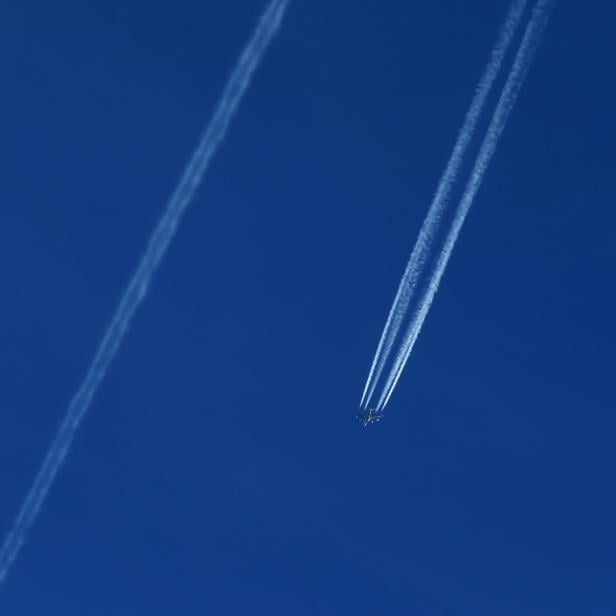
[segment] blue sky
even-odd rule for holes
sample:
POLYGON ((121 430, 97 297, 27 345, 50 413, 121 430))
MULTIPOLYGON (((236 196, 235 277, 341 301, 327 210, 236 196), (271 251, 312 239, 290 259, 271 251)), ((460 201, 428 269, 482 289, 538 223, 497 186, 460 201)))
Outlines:
MULTIPOLYGON (((383 422, 364 431, 352 418, 393 294, 509 2, 295 1, 218 156, 88 417, 40 519, 0 595, 0 612, 10 614, 299 614, 612 614, 614 610, 616 389, 613 378, 616 300, 612 144, 616 135, 613 24, 616 9, 604 2, 586 6, 561 0, 457 247, 428 320, 383 422)), ((102 2, 16 2, 0 10, 0 52, 3 66, 0 255, 4 300, 0 306, 0 529, 7 530, 149 236, 216 103, 223 84, 265 3, 261 2, 102 2)))

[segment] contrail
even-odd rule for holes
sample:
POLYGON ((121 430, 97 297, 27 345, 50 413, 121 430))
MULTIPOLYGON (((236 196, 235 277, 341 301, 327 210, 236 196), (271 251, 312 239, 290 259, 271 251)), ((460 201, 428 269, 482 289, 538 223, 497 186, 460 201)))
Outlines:
POLYGON ((212 158, 225 136, 230 123, 272 38, 278 30, 290 0, 272 0, 262 16, 250 41, 241 56, 236 67, 231 75, 209 125, 171 198, 163 215, 150 240, 146 250, 121 299, 115 314, 98 348, 84 381, 72 399, 65 417, 15 521, 0 551, 0 584, 4 581, 41 509, 61 465, 69 451, 77 430, 90 407, 94 396, 125 336, 135 312, 145 297, 154 274, 165 255, 185 211, 190 204, 212 158))
POLYGON ((376 351, 362 395, 360 406, 368 405, 388 359, 416 288, 418 280, 424 268, 426 260, 431 249, 454 184, 456 180, 487 100, 501 69, 502 64, 526 8, 527 0, 514 0, 498 35, 497 40, 466 115, 453 150, 437 189, 400 283, 376 351))
POLYGON ((377 407, 380 411, 385 408, 394 390, 419 334, 431 305, 464 222, 486 172, 528 72, 551 13, 557 0, 538 0, 533 11, 503 90, 480 148, 479 153, 441 251, 439 255, 431 277, 414 313, 377 407))

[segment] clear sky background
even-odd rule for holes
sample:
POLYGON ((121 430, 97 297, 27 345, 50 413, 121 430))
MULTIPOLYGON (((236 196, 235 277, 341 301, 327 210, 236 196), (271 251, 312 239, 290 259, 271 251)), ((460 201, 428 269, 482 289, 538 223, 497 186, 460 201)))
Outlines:
MULTIPOLYGON (((383 422, 364 430, 352 417, 395 290, 509 1, 295 0, 216 160, 89 415, 38 522, 0 595, 0 613, 7 616, 192 615, 567 615, 608 616, 616 613, 616 386, 614 376, 616 285, 614 154, 616 94, 613 3, 560 2, 449 266, 432 311, 383 422)), ((0 171, 0 534, 5 535, 143 248, 265 3, 261 1, 22 0, 0 8, 0 64, 2 73, 0 171)))

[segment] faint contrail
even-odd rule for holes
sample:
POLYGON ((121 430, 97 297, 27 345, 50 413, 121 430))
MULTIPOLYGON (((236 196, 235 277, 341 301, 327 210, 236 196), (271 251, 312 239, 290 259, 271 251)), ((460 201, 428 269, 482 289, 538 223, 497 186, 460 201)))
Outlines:
POLYGON ((386 406, 405 366, 427 315, 460 232, 493 155, 529 69, 550 15, 557 0, 538 0, 533 11, 511 69, 483 141, 476 161, 440 253, 425 292, 418 303, 387 381, 377 407, 380 411, 386 406))
POLYGON ((500 30, 497 40, 466 115, 453 150, 437 189, 400 283, 373 360, 361 399, 360 406, 368 405, 391 352, 429 253, 431 249, 452 189, 464 160, 486 102, 501 69, 504 58, 510 46, 527 4, 527 0, 514 0, 500 30))
POLYGON ((272 0, 261 18, 251 39, 241 56, 237 65, 230 77, 217 108, 164 213, 150 240, 146 250, 121 299, 115 314, 100 344, 84 381, 72 399, 65 417, 15 521, 0 551, 0 584, 4 580, 19 552, 38 514, 62 463, 69 451, 76 432, 89 408, 96 392, 123 340, 134 314, 146 295, 153 275, 160 264, 176 232, 183 214, 192 200, 212 157, 224 138, 231 120, 267 47, 280 26, 290 0, 272 0))

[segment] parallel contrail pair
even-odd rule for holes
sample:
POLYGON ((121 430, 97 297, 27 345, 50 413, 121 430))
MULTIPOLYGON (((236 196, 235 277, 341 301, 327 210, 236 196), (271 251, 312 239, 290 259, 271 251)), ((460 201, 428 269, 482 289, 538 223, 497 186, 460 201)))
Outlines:
MULTIPOLYGON (((375 408, 378 413, 385 408, 399 380, 429 310, 466 217, 478 190, 524 81, 556 0, 537 0, 508 77, 479 151, 478 156, 435 265, 431 273, 424 292, 418 301, 375 408)), ((514 2, 504 25, 483 78, 464 123, 454 150, 422 228, 392 307, 367 380, 361 404, 364 408, 368 406, 408 311, 410 302, 415 292, 419 278, 425 270, 427 257, 434 248, 434 241, 442 221, 442 215, 457 173, 473 135, 480 114, 523 13, 526 2, 514 2)))
POLYGON ((208 127, 202 138, 149 242, 146 250, 121 299, 115 314, 103 337, 82 385, 72 399, 67 412, 13 526, 0 550, 0 584, 4 581, 38 515, 61 466, 69 451, 77 431, 86 414, 101 383, 126 334, 137 309, 145 297, 153 276, 165 255, 187 208, 192 201, 213 156, 223 140, 232 119, 268 46, 279 28, 290 0, 272 0, 261 18, 253 35, 231 75, 208 127))
POLYGON ((501 70, 502 64, 516 32, 527 4, 527 0, 514 0, 499 33, 497 40, 466 115, 450 158, 442 176, 404 273, 378 345, 366 382, 360 403, 361 407, 369 404, 391 353, 414 293, 439 228, 453 188, 476 130, 477 125, 496 80, 501 70))

